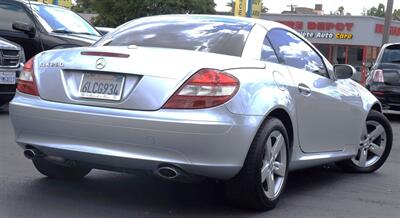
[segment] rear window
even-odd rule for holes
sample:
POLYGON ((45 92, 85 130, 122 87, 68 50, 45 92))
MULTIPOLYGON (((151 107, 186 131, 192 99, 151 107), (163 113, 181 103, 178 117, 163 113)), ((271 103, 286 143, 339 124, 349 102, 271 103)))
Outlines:
POLYGON ((225 18, 215 17, 215 18, 196 16, 191 17, 185 16, 170 17, 166 16, 160 16, 135 20, 117 29, 112 35, 108 35, 94 46, 126 46, 133 45, 149 47, 155 47, 180 49, 207 52, 237 56, 241 56, 247 37, 254 24, 230 18, 225 18))
POLYGON ((389 46, 384 50, 381 61, 383 63, 400 63, 400 45, 392 45, 390 46, 389 46))

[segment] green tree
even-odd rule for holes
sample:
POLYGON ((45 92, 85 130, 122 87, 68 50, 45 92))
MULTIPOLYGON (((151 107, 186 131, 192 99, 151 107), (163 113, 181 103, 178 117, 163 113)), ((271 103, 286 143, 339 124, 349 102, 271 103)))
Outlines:
POLYGON ((92 11, 98 13, 98 15, 95 19, 94 24, 101 26, 114 27, 136 18, 154 15, 169 14, 215 14, 215 4, 213 0, 78 0, 77 5, 74 10, 92 11))
POLYGON ((70 9, 74 11, 74 12, 81 13, 93 13, 92 5, 91 0, 77 0, 77 4, 70 9))
POLYGON ((373 7, 368 10, 367 11, 367 15, 369 16, 384 17, 385 15, 385 8, 384 4, 380 3, 377 8, 375 7, 373 7))
MULTIPOLYGON (((366 11, 366 14, 365 12, 365 8, 362 14, 363 15, 381 17, 385 17, 385 6, 383 4, 379 4, 377 8, 375 7, 373 7, 366 11)), ((393 20, 400 20, 400 9, 395 9, 393 13, 393 20)))
POLYGON ((400 20, 400 9, 395 9, 393 13, 393 20, 400 20))
POLYGON ((344 7, 342 6, 340 6, 337 11, 339 15, 343 16, 344 14, 344 7))

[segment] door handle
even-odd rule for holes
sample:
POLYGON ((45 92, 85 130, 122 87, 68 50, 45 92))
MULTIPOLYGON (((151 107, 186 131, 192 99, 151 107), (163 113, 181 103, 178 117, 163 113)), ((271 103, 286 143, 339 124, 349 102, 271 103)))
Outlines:
POLYGON ((307 96, 311 95, 311 89, 306 85, 302 83, 301 83, 299 84, 298 85, 298 89, 300 93, 307 96))

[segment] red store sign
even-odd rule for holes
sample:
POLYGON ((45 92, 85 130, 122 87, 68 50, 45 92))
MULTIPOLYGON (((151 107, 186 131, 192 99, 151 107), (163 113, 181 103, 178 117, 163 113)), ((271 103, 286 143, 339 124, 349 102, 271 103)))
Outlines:
POLYGON ((346 31, 351 32, 354 25, 354 23, 348 23, 336 22, 338 23, 330 22, 315 22, 309 21, 311 22, 295 21, 277 21, 288 26, 296 30, 304 30, 304 28, 311 31, 316 31, 314 30, 321 31, 329 31, 333 30, 340 31, 346 31))
MULTIPOLYGON (((390 35, 399 36, 400 36, 400 27, 391 26, 390 29, 390 35)), ((384 30, 384 25, 382 24, 376 24, 375 29, 375 33, 378 33, 383 34, 384 30)))

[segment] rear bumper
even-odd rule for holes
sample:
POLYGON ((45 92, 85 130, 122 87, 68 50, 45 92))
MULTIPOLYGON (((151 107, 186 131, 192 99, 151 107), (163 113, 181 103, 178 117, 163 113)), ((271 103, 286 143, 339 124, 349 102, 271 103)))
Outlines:
POLYGON ((148 111, 136 111, 48 102, 36 97, 17 93, 10 105, 11 119, 15 130, 17 143, 22 147, 31 145, 48 155, 60 156, 68 159, 116 169, 136 169, 153 171, 161 164, 172 164, 191 174, 220 179, 229 179, 238 173, 242 166, 251 143, 259 125, 263 121, 263 116, 245 116, 232 114, 223 106, 211 109, 199 110, 170 110, 148 111))
POLYGON ((400 87, 395 86, 379 85, 371 85, 369 89, 374 96, 381 102, 382 106, 386 109, 400 110, 400 87))

